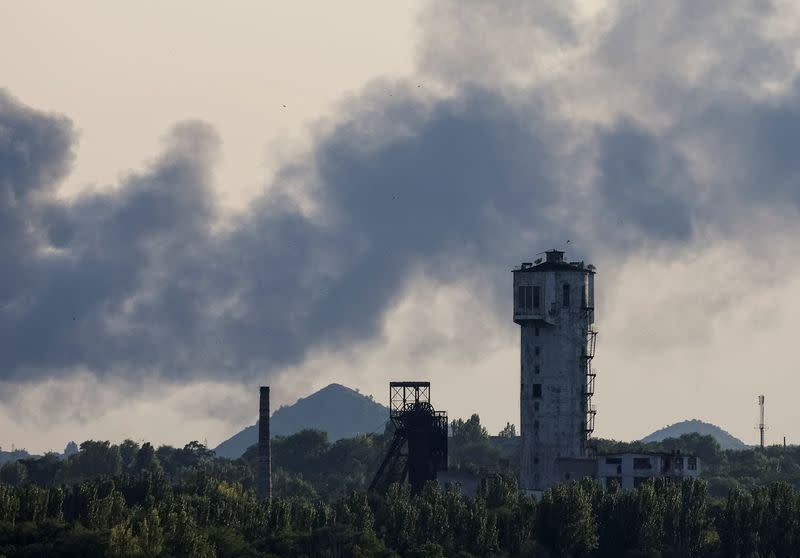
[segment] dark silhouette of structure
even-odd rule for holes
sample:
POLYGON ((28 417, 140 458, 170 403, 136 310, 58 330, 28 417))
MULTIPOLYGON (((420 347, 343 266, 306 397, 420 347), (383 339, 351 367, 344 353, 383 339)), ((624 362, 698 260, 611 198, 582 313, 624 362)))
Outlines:
POLYGON ((430 403, 430 382, 390 382, 390 418, 394 428, 394 437, 387 453, 370 485, 370 490, 383 490, 393 482, 403 482, 407 479, 413 492, 418 492, 427 481, 436 479, 437 471, 447 471, 448 455, 448 422, 446 412, 436 411, 430 403))
POLYGON ((270 423, 270 386, 260 386, 259 413, 257 468, 256 474, 257 490, 257 497, 263 501, 269 502, 272 497, 271 456, 270 423))
POLYGON ((760 418, 758 427, 760 434, 760 448, 764 450, 765 444, 765 432, 766 428, 765 419, 765 395, 758 395, 759 414, 759 418, 760 418))

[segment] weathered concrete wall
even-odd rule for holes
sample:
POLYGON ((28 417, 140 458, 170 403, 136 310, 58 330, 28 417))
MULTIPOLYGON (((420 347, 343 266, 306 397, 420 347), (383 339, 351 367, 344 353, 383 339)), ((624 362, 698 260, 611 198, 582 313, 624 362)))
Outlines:
POLYGON ((586 367, 584 358, 587 336, 587 313, 585 309, 593 298, 589 282, 592 272, 579 268, 539 271, 534 267, 529 270, 514 273, 515 321, 521 325, 521 387, 520 391, 521 477, 522 488, 529 490, 543 490, 562 479, 555 461, 560 458, 581 458, 586 456, 586 407, 585 403, 586 367), (539 308, 521 312, 517 300, 520 286, 540 286, 542 295, 539 308), (569 287, 569 305, 564 305, 564 286, 569 287))
POLYGON ((597 457, 597 479, 607 487, 613 482, 617 482, 622 488, 629 489, 635 488, 639 482, 643 482, 650 478, 665 477, 675 480, 692 477, 697 479, 701 472, 701 466, 700 459, 692 455, 670 455, 639 453, 622 453, 605 455, 597 457), (636 467, 636 460, 646 463, 645 467, 636 467))

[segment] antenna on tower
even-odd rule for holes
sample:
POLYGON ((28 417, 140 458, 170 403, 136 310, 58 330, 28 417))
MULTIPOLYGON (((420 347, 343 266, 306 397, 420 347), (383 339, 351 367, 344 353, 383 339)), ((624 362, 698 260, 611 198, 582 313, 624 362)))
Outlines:
POLYGON ((765 445, 765 432, 766 428, 765 421, 765 395, 758 395, 759 415, 759 419, 760 417, 758 428, 760 432, 760 446, 762 450, 765 445))

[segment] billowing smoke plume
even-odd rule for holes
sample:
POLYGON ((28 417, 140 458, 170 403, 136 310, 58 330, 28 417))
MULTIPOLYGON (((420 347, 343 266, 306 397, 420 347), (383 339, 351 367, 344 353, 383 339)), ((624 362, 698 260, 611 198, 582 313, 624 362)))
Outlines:
POLYGON ((794 211, 800 201, 798 143, 800 120, 797 84, 782 79, 790 44, 770 43, 751 28, 771 16, 743 1, 689 34, 684 25, 698 20, 694 2, 659 7, 661 18, 623 3, 594 15, 526 8, 476 9, 462 18, 447 17, 461 6, 443 2, 430 11, 420 65, 422 77, 441 86, 437 94, 413 81, 394 83, 375 82, 348 103, 334 126, 320 133, 308 155, 281 169, 267 191, 227 227, 213 228, 219 216, 210 184, 219 142, 210 126, 192 121, 175 126, 158 161, 106 192, 83 194, 66 203, 54 197, 58 182, 69 171, 75 140, 69 120, 30 109, 4 92, 0 96, 0 256, 6 264, 0 277, 0 372, 3 380, 34 380, 80 369, 103 375, 145 374, 173 378, 259 378, 302 361, 313 350, 372 338, 410 273, 421 270, 434 279, 450 281, 466 273, 485 277, 499 312, 507 310, 508 267, 537 250, 571 243, 580 247, 579 256, 601 258, 622 246, 629 252, 689 242, 699 225, 726 228, 755 206, 774 211, 794 211), (476 28, 490 38, 475 41, 476 28), (730 37, 726 24, 742 32, 730 37))

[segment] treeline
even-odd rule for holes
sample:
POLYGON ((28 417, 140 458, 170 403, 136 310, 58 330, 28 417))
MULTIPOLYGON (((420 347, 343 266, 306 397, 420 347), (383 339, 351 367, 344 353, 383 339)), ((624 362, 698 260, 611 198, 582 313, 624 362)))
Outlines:
MULTIPOLYGON (((82 442, 76 452, 65 458, 55 453, 8 462, 0 466, 0 481, 16 486, 33 483, 44 486, 76 483, 103 475, 112 477, 123 474, 135 474, 142 471, 161 472, 170 484, 179 484, 199 469, 220 480, 241 485, 248 490, 253 488, 257 453, 254 445, 238 460, 219 459, 204 444, 194 441, 181 448, 166 446, 155 448, 149 443, 141 445, 129 439, 117 445, 104 441, 88 441, 82 442)), ((305 430, 289 436, 278 436, 272 439, 273 475, 274 494, 283 497, 294 496, 331 502, 354 491, 365 490, 384 456, 391 440, 391 432, 363 435, 330 443, 325 431, 305 430)), ((450 468, 477 472, 496 467, 502 452, 492 442, 477 414, 468 420, 453 420, 451 425, 450 468)))
POLYGON ((257 501, 252 491, 198 471, 179 485, 169 485, 161 470, 97 478, 63 486, 11 485, 0 483, 0 557, 149 557, 398 556, 429 557, 459 556, 620 557, 800 557, 800 493, 784 482, 751 490, 734 489, 724 501, 711 501, 705 481, 687 480, 679 484, 656 480, 639 486, 635 491, 606 490, 591 480, 557 486, 546 492, 540 502, 520 492, 513 477, 495 476, 485 479, 475 498, 463 496, 458 489, 430 483, 419 495, 412 495, 406 486, 392 485, 386 494, 372 495, 356 491, 331 503, 303 498, 278 498, 268 505, 257 501))
MULTIPOLYGON (((101 475, 112 476, 146 470, 163 471, 168 481, 174 485, 200 467, 221 480, 241 484, 246 490, 253 487, 257 448, 251 447, 242 458, 234 460, 218 458, 201 443, 192 442, 181 448, 163 446, 156 448, 127 440, 118 445, 97 441, 85 441, 74 454, 65 457, 55 454, 18 460, 0 465, 0 481, 15 485, 31 482, 42 485, 75 483, 101 475)), ((273 479, 276 495, 321 499, 331 502, 355 490, 365 490, 391 442, 391 432, 363 435, 330 443, 325 432, 306 430, 290 436, 273 438, 273 479)), ((690 434, 654 444, 625 443, 608 440, 595 440, 598 452, 665 452, 680 451, 697 455, 701 460, 702 477, 709 482, 709 493, 714 498, 725 498, 732 488, 752 488, 777 482, 785 482, 800 490, 800 446, 758 448, 742 450, 722 450, 712 437, 690 434)), ((518 474, 519 448, 508 435, 510 428, 504 429, 506 436, 491 438, 476 414, 468 419, 452 421, 449 445, 449 469, 484 474, 498 472, 518 474)))
POLYGON ((49 453, 41 457, 33 457, 5 463, 0 468, 0 482, 16 486, 35 484, 41 486, 74 484, 100 477, 114 477, 125 474, 134 474, 146 471, 156 474, 170 484, 178 483, 201 470, 222 480, 243 485, 248 488, 253 485, 253 474, 250 466, 242 460, 231 461, 217 458, 213 452, 197 441, 193 441, 181 448, 162 446, 156 449, 149 443, 141 445, 131 440, 126 440, 118 445, 105 441, 89 441, 81 443, 77 452, 65 458, 57 454, 49 453))

